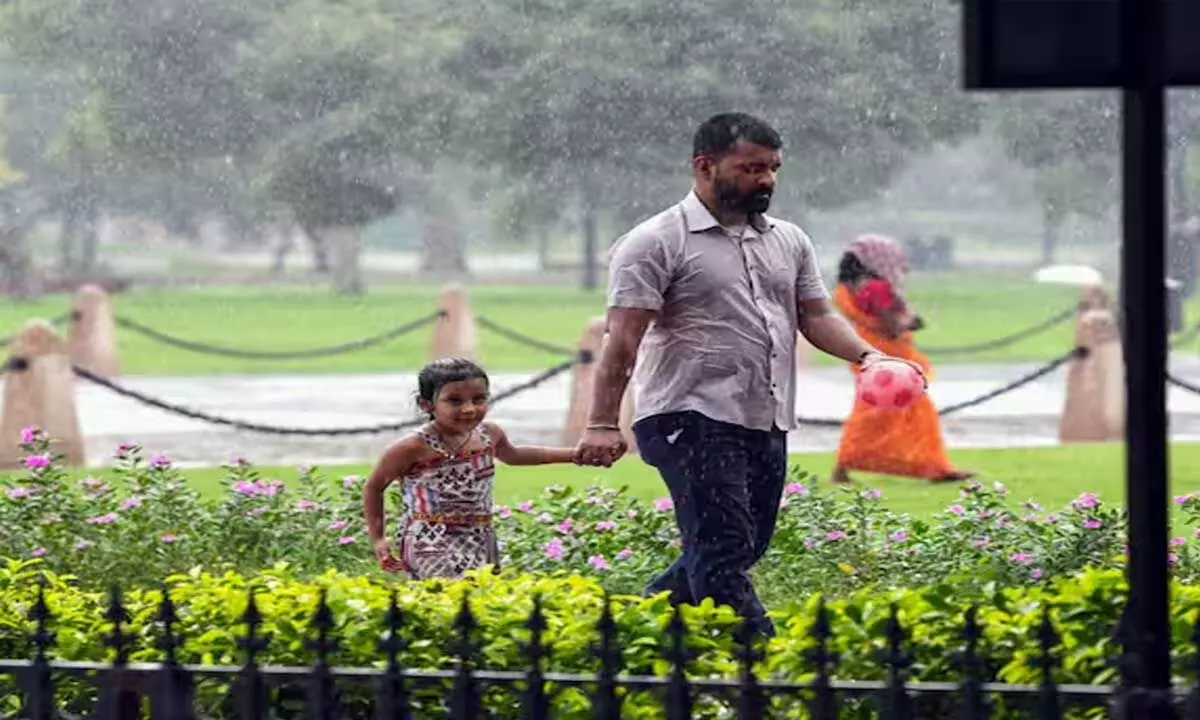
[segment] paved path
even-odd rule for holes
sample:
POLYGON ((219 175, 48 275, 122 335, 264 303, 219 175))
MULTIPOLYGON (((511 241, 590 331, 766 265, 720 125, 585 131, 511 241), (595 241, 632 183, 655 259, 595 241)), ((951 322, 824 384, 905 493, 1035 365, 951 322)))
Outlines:
MULTIPOLYGON (((373 425, 411 418, 415 412, 413 375, 232 376, 183 378, 123 377, 120 383, 151 396, 216 415, 272 425, 312 428, 373 425)), ((237 431, 170 414, 113 394, 108 390, 79 380, 77 402, 91 465, 107 464, 112 448, 129 440, 188 464, 215 464, 240 454, 259 464, 291 464, 365 461, 374 458, 393 436, 285 437, 237 431)), ((1041 379, 1017 390, 945 418, 943 427, 949 445, 957 447, 1055 445, 1058 419, 1063 403, 1065 367, 1041 379)), ((491 417, 503 425, 518 442, 557 443, 569 401, 569 373, 495 405, 491 417)), ((977 397, 1032 371, 1037 365, 944 365, 930 391, 939 407, 977 397)), ((852 401, 852 381, 844 368, 815 368, 803 372, 798 389, 798 412, 807 417, 840 418, 848 412, 852 401)), ((1171 387, 1169 395, 1173 434, 1180 439, 1200 438, 1200 397, 1171 387)), ((837 446, 837 428, 803 427, 791 434, 793 450, 828 450, 837 446)), ((1173 360, 1173 373, 1200 384, 1200 358, 1184 357, 1173 360)), ((504 374, 492 379, 497 391, 527 379, 529 374, 504 374)))

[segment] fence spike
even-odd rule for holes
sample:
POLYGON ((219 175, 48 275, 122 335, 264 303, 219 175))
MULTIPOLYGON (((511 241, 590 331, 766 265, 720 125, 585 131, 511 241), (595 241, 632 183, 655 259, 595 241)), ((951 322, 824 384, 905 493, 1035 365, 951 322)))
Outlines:
POLYGON ((766 704, 765 696, 755 674, 755 666, 763 659, 764 654, 758 646, 762 638, 757 626, 750 618, 745 617, 739 627, 737 633, 738 646, 736 652, 740 669, 740 686, 738 702, 738 720, 759 720, 764 717, 766 704))
POLYGON ((962 715, 963 720, 984 720, 989 717, 990 704, 986 695, 983 691, 983 685, 987 679, 985 675, 986 663, 979 654, 979 644, 983 637, 982 629, 978 621, 978 608, 973 605, 967 609, 964 619, 963 637, 965 641, 964 650, 961 654, 960 661, 963 677, 960 687, 963 702, 962 715))
POLYGON ((1039 720, 1061 720, 1062 716, 1058 694, 1058 688, 1054 678, 1057 661, 1055 650, 1060 641, 1051 619, 1049 606, 1043 607, 1041 622, 1037 628, 1038 652, 1035 662, 1040 670, 1040 679, 1037 706, 1037 716, 1039 720))
POLYGON ((593 720, 621 720, 621 701, 617 693, 617 676, 621 669, 622 661, 621 652, 618 645, 617 626, 612 613, 611 599, 606 590, 604 594, 601 615, 596 626, 599 637, 598 642, 593 644, 593 653, 600 662, 597 676, 596 689, 591 702, 593 720))
POLYGON ((474 657, 476 649, 474 638, 477 622, 472 612, 468 594, 464 592, 460 608, 454 622, 456 634, 453 651, 458 663, 450 704, 450 720, 475 720, 480 716, 481 702, 474 676, 474 657))
POLYGON ((309 682, 309 702, 314 720, 333 720, 337 716, 335 695, 336 691, 330 660, 331 656, 339 650, 339 643, 333 635, 336 625, 332 611, 328 603, 327 590, 322 587, 319 592, 318 602, 310 621, 310 628, 315 631, 315 636, 306 641, 307 648, 316 654, 309 682))
POLYGON ((551 657, 551 649, 544 641, 544 634, 548 627, 548 623, 542 608, 542 600, 540 594, 535 593, 531 612, 525 624, 530 633, 530 640, 528 644, 524 644, 522 649, 528 664, 526 676, 526 688, 523 717, 529 720, 546 720, 550 719, 549 704, 549 697, 546 691, 543 662, 551 657))
POLYGON ((809 709, 813 720, 836 720, 838 712, 836 694, 832 688, 832 672, 839 659, 838 654, 830 649, 830 644, 833 639, 832 625, 824 598, 819 596, 815 618, 808 634, 816 640, 813 647, 805 651, 805 658, 815 666, 816 675, 812 684, 813 696, 809 709))
POLYGON ((882 720, 912 720, 913 716, 912 706, 906 684, 906 671, 912 664, 911 656, 904 649, 906 634, 899 618, 898 608, 894 602, 890 609, 885 631, 887 648, 883 655, 883 660, 887 667, 888 676, 881 716, 882 720))
POLYGON ((31 666, 26 676, 24 705, 21 716, 30 720, 51 720, 58 714, 55 705, 55 688, 49 660, 49 652, 54 646, 56 637, 49 629, 49 623, 52 618, 45 596, 45 577, 39 577, 37 596, 28 614, 28 619, 34 621, 36 627, 30 637, 33 648, 33 658, 31 666))
POLYGON ((686 673, 689 657, 687 645, 687 627, 682 615, 682 606, 675 603, 672 615, 667 626, 667 650, 664 655, 672 667, 668 678, 666 700, 667 720, 689 720, 692 716, 692 703, 691 690, 686 673))
POLYGON ((103 636, 103 644, 114 652, 114 656, 102 682, 100 696, 98 702, 97 720, 136 720, 140 714, 140 698, 137 693, 126 687, 126 677, 124 671, 128 663, 128 657, 133 637, 125 633, 124 625, 130 621, 130 617, 123 605, 122 594, 118 585, 114 583, 110 588, 109 598, 103 617, 111 626, 110 631, 103 636))
POLYGON ((177 651, 181 644, 175 625, 179 618, 168 587, 164 584, 157 618, 163 628, 156 644, 163 651, 164 659, 158 674, 150 715, 151 720, 193 720, 195 714, 192 676, 178 663, 177 651))
POLYGON ((407 646, 402 634, 404 616, 399 606, 396 592, 392 590, 388 611, 385 616, 385 625, 386 635, 378 642, 378 649, 386 655, 387 661, 384 674, 381 678, 376 707, 376 720, 412 720, 411 709, 405 674, 399 659, 400 654, 407 646))
POLYGON ((240 717, 252 720, 266 717, 267 707, 267 690, 258 664, 258 655, 267 648, 269 640, 260 634, 263 618, 258 608, 253 587, 248 590, 246 608, 243 613, 241 619, 245 627, 245 634, 237 640, 238 647, 244 652, 244 660, 237 682, 238 704, 241 710, 240 717))

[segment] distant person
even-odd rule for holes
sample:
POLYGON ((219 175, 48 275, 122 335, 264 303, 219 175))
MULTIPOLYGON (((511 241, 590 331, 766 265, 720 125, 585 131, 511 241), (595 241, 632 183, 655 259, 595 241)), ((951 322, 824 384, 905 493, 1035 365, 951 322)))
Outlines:
POLYGON ((500 427, 484 421, 490 402, 489 378, 482 368, 468 359, 450 358, 430 362, 418 374, 418 406, 429 415, 429 423, 387 449, 366 482, 363 496, 367 530, 382 569, 407 572, 416 579, 461 577, 468 570, 498 563, 498 546, 492 522, 494 458, 508 465, 534 465, 573 462, 574 449, 513 445, 500 427), (385 533, 384 490, 399 480, 406 510, 400 523, 396 549, 385 533))
POLYGON ((682 540, 682 557, 646 588, 651 593, 670 591, 672 602, 694 604, 704 597, 733 608, 767 635, 775 632, 752 585, 748 571, 768 550, 787 474, 786 432, 795 426, 796 343, 798 330, 821 351, 863 366, 883 357, 834 310, 821 279, 813 243, 796 225, 767 215, 781 162, 782 138, 768 123, 747 114, 730 113, 713 116, 699 126, 692 142, 693 189, 681 202, 638 225, 617 241, 611 256, 608 297, 608 340, 597 364, 588 424, 575 453, 580 464, 609 466, 628 449, 618 426, 619 405, 631 376, 636 373, 636 413, 634 431, 643 460, 658 469, 671 495, 682 540))
MULTIPOLYGON (((950 463, 944 446, 938 412, 929 395, 922 394, 911 406, 901 410, 872 408, 857 397, 851 414, 844 426, 832 480, 836 483, 850 483, 849 470, 924 478, 937 482, 958 481, 972 477, 974 473, 957 470, 950 463)), ((902 358, 921 368, 928 377, 933 372, 929 361, 913 344, 912 333, 924 326, 923 320, 913 312, 903 297, 903 284, 909 269, 905 247, 894 239, 879 235, 864 235, 852 242, 841 258, 834 300, 841 313, 850 320, 863 340, 895 357, 902 358)), ((850 368, 856 376, 862 369, 853 363, 850 368)))

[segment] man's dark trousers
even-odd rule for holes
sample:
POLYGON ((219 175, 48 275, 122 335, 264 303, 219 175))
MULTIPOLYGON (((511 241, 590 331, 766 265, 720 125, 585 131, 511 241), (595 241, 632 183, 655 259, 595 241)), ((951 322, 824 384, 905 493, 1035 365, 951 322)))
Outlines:
POLYGON ((658 414, 638 421, 633 428, 643 461, 657 468, 670 493, 683 544, 681 557, 665 572, 646 587, 648 595, 671 590, 673 603, 694 604, 705 597, 732 607, 743 617, 752 620, 760 631, 771 636, 775 631, 752 585, 748 570, 765 554, 773 535, 787 473, 786 433, 782 430, 760 431, 710 419, 698 412, 658 414))

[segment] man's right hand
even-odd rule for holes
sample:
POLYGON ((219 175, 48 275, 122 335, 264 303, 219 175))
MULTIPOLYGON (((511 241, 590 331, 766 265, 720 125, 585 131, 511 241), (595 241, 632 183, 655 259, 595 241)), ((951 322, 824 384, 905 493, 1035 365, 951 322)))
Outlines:
POLYGON ((620 429, 593 428, 585 430, 575 450, 574 459, 575 464, 609 467, 624 455, 628 451, 628 446, 620 429))

